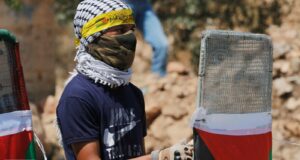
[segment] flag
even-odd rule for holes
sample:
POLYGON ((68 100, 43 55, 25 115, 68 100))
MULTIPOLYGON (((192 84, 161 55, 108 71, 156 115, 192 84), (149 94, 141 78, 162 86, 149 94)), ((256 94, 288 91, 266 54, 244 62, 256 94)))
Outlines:
POLYGON ((9 159, 36 159, 34 141, 32 127, 32 114, 29 105, 25 85, 19 51, 19 45, 16 41, 15 37, 11 33, 6 30, 0 29, 0 160, 9 159))
MULTIPOLYGON (((198 117, 202 117, 206 121, 199 121, 194 124, 196 134, 199 139, 201 139, 201 143, 205 145, 206 151, 200 153, 205 154, 209 154, 209 158, 200 158, 206 160, 241 160, 239 159, 248 160, 267 160, 271 159, 272 151, 272 134, 271 129, 272 125, 272 120, 271 115, 267 112, 258 113, 236 114, 203 114, 203 108, 201 113, 201 109, 196 111, 198 117)), ((203 157, 208 155, 200 155, 197 157, 203 157)))

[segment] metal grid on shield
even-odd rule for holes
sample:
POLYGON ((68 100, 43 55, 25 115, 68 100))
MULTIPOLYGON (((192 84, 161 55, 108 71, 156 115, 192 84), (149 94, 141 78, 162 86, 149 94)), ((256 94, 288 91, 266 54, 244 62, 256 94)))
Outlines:
POLYGON ((17 110, 16 98, 14 95, 14 89, 12 77, 12 68, 13 70, 11 63, 13 63, 13 59, 12 58, 11 53, 9 53, 8 46, 4 43, 5 42, 0 40, 0 114, 17 110))
POLYGON ((200 64, 199 68, 200 78, 200 105, 206 108, 208 113, 243 113, 266 112, 271 110, 271 96, 272 64, 272 44, 270 39, 265 35, 227 31, 221 31, 214 30, 204 32, 201 43, 200 64))

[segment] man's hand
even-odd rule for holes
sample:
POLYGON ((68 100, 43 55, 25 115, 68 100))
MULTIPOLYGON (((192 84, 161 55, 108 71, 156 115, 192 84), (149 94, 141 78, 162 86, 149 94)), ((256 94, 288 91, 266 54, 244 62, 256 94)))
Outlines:
POLYGON ((192 160, 193 154, 193 146, 188 144, 176 144, 168 148, 167 148, 163 150, 159 151, 155 151, 151 153, 152 157, 152 160, 192 160))

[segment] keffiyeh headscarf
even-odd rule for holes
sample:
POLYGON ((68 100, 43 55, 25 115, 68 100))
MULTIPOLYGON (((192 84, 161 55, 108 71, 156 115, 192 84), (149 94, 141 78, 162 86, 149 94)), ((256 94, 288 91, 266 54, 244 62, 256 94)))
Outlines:
POLYGON ((84 0, 78 5, 74 19, 74 28, 76 39, 77 51, 75 59, 77 62, 75 69, 75 73, 80 73, 87 76, 95 81, 95 83, 100 83, 112 87, 116 87, 128 84, 132 73, 131 69, 124 71, 118 69, 108 65, 101 61, 96 59, 87 52, 87 46, 91 43, 96 39, 102 35, 105 30, 115 26, 129 24, 134 25, 133 15, 132 11, 125 3, 120 0, 84 0))

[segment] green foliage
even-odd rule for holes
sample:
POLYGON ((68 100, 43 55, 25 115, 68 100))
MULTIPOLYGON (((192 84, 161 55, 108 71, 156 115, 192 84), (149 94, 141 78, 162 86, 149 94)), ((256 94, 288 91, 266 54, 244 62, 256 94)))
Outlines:
MULTIPOLYGON (((204 30, 209 28, 220 29, 228 29, 233 30, 235 29, 259 33, 264 33, 269 26, 274 24, 279 26, 281 23, 281 19, 285 14, 282 10, 282 6, 294 0, 186 0, 182 1, 166 0, 162 1, 156 0, 154 5, 156 10, 164 25, 165 30, 169 35, 172 34, 175 38, 174 51, 178 50, 178 48, 185 50, 189 50, 192 54, 192 63, 194 64, 194 68, 197 70, 200 49, 200 33, 204 30)), ((176 54, 175 52, 170 54, 176 54)))
POLYGON ((55 0, 54 7, 56 13, 58 18, 59 22, 63 23, 67 23, 73 20, 75 13, 77 5, 83 0, 55 0))
POLYGON ((5 4, 16 11, 20 11, 22 6, 22 4, 21 0, 5 0, 5 2, 4 0, 5 4))
MULTIPOLYGON (((54 8, 57 18, 59 22, 64 24, 69 22, 74 19, 73 18, 76 10, 77 5, 84 0, 54 0, 54 8)), ((5 0, 5 4, 11 8, 15 11, 20 11, 24 5, 22 1, 23 0, 5 0)))

